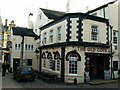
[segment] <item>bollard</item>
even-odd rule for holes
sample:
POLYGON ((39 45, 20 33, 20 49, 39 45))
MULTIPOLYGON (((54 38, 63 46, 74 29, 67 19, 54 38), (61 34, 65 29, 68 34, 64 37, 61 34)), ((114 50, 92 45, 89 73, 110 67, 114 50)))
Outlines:
POLYGON ((77 79, 75 77, 74 79, 74 85, 78 84, 77 83, 77 79))

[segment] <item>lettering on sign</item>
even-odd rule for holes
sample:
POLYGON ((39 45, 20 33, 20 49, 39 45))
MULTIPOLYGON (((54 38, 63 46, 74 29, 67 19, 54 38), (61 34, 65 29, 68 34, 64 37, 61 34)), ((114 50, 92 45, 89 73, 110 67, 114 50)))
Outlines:
POLYGON ((76 49, 78 51, 82 51, 95 52, 110 52, 108 48, 95 47, 74 47, 73 45, 73 49, 76 49))

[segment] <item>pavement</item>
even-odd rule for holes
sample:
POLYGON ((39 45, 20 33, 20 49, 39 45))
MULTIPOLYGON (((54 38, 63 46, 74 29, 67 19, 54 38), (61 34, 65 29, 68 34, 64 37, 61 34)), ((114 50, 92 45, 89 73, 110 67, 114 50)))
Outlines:
MULTIPOLYGON (((14 78, 13 80, 13 74, 11 73, 7 74, 5 75, 7 76, 3 76, 2 79, 2 86, 3 90, 5 88, 118 88, 119 85, 118 84, 117 80, 114 82, 110 83, 111 81, 100 84, 99 85, 95 84, 94 85, 85 83, 79 84, 76 85, 67 83, 59 82, 45 82, 39 78, 37 78, 34 82, 28 81, 17 82, 14 78)), ((98 82, 100 81, 95 81, 98 82)))
POLYGON ((116 80, 93 80, 89 82, 88 83, 88 84, 93 85, 97 85, 109 83, 117 83, 118 82, 117 78, 116 80))

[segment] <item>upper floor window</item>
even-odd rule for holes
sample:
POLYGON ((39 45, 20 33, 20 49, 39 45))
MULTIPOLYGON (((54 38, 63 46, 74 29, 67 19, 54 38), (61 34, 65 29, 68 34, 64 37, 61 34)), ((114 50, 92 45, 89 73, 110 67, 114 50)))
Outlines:
POLYGON ((31 45, 31 51, 33 51, 33 45, 31 45))
POLYGON ((28 49, 28 45, 26 43, 25 48, 26 52, 28 49))
POLYGON ((60 27, 56 30, 58 30, 58 41, 61 41, 61 27, 60 27))
POLYGON ((50 42, 53 42, 53 30, 51 30, 50 33, 50 42))
POLYGON ((15 44, 15 45, 14 49, 17 50, 21 50, 21 44, 15 44))
POLYGON ((93 26, 92 24, 91 31, 91 40, 96 41, 98 40, 98 26, 93 26))
POLYGON ((20 46, 22 45, 18 44, 18 50, 20 50, 20 46))
POLYGON ((113 42, 114 44, 118 44, 118 32, 117 31, 113 31, 113 42))
POLYGON ((43 37, 44 41, 43 40, 44 44, 46 44, 47 38, 47 34, 45 32, 43 37))
POLYGON ((28 48, 29 52, 31 48, 31 45, 29 45, 28 48))
POLYGON ((17 44, 15 44, 15 50, 17 50, 17 44))

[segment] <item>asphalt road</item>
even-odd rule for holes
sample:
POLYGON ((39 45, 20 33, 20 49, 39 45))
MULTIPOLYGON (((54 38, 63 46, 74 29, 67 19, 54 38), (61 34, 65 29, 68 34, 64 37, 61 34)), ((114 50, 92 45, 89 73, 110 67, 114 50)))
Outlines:
POLYGON ((11 73, 7 74, 7 75, 2 77, 2 86, 3 90, 5 88, 118 88, 118 82, 112 83, 103 84, 99 85, 95 85, 83 84, 78 84, 76 85, 72 84, 68 84, 61 82, 53 82, 49 83, 45 82, 38 78, 34 81, 33 82, 31 81, 27 81, 17 82, 14 78, 13 80, 13 76, 12 73, 11 73))

